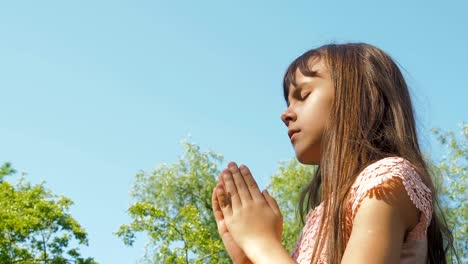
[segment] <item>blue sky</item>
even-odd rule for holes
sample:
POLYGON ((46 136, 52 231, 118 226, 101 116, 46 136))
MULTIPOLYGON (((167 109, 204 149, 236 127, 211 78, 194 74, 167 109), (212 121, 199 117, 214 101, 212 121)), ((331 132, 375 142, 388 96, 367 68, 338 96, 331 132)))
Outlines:
POLYGON ((82 249, 83 255, 95 257, 100 263, 133 263, 142 256, 145 241, 141 239, 133 248, 127 247, 113 234, 121 224, 130 222, 125 210, 132 202, 128 194, 137 171, 154 169, 157 164, 176 161, 182 153, 180 142, 188 136, 205 150, 211 149, 224 155, 226 164, 230 159, 249 165, 261 186, 265 187, 280 161, 292 158, 294 154, 279 116, 285 107, 282 96, 281 83, 284 71, 293 59, 309 49, 330 42, 367 42, 385 50, 402 65, 413 96, 421 142, 424 150, 436 157, 440 152, 428 131, 433 127, 456 130, 462 121, 467 121, 468 23, 467 1, 398 1, 379 3, 372 1, 173 1, 169 3, 158 1, 1 1, 0 6, 0 118, 0 163, 10 161, 18 171, 28 173, 27 179, 36 183, 43 181, 54 192, 71 198, 75 203, 70 212, 88 230, 90 246, 82 249))

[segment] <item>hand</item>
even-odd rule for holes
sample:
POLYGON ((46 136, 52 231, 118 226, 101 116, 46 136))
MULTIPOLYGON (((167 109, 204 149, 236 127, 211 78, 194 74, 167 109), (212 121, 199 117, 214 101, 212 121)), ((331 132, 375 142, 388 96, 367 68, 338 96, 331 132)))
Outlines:
MULTIPOLYGON (((236 264, 251 264, 252 262, 248 259, 246 255, 243 251, 237 244, 234 240, 231 234, 228 230, 225 223, 223 214, 221 210, 220 203, 217 196, 218 189, 224 190, 222 183, 222 178, 221 182, 217 184, 213 191, 212 198, 212 203, 213 211, 215 218, 219 234, 222 240, 226 250, 232 261, 236 264)), ((225 202, 221 199, 221 203, 225 202)))
POLYGON ((280 210, 275 200, 266 192, 261 193, 247 166, 241 166, 238 168, 234 162, 230 162, 227 169, 223 170, 222 175, 224 183, 224 188, 216 187, 215 192, 224 218, 224 222, 232 238, 247 256, 251 260, 264 256, 275 247, 282 247, 280 251, 285 252, 281 245, 282 228, 283 220, 280 210))

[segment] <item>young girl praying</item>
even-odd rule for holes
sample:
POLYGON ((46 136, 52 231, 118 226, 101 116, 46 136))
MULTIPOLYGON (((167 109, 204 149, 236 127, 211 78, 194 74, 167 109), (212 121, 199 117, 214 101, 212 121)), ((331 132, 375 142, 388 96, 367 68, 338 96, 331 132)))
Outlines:
POLYGON ((435 213, 436 205, 435 189, 418 143, 413 109, 407 85, 398 67, 389 55, 374 46, 362 43, 325 45, 308 51, 293 61, 285 73, 283 84, 284 97, 287 107, 280 117, 288 129, 288 135, 299 163, 319 166, 309 185, 304 187, 299 208, 304 208, 305 224, 292 253, 287 252, 281 244, 283 219, 277 203, 266 191, 260 191, 255 180, 246 166, 230 162, 220 175, 218 184, 213 191, 212 203, 218 230, 228 253, 234 263, 347 263, 445 263, 451 235, 435 213))

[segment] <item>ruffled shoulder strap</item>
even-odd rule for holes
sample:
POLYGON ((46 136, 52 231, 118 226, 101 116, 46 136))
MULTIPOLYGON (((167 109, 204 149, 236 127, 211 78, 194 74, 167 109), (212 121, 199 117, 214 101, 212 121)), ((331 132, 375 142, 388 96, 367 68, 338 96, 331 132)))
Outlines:
POLYGON ((413 233, 413 238, 419 238, 426 235, 427 228, 430 223, 432 215, 432 197, 431 190, 423 183, 421 178, 409 161, 400 157, 388 157, 372 163, 368 166, 359 174, 350 191, 350 221, 352 222, 355 216, 361 202, 371 191, 379 187, 383 187, 383 185, 391 180, 396 178, 400 179, 406 190, 411 200, 414 204, 421 212, 420 221, 411 233, 413 233))

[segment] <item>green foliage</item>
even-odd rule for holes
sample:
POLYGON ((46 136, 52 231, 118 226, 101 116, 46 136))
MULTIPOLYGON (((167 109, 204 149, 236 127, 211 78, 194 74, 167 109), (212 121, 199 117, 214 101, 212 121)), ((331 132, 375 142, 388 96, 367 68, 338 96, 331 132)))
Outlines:
MULTIPOLYGON (((137 173, 132 195, 137 201, 129 208, 129 213, 133 221, 127 225, 122 225, 116 233, 126 245, 132 245, 136 238, 136 233, 142 232, 146 234, 150 241, 147 246, 146 251, 145 261, 151 263, 227 263, 231 262, 225 251, 218 234, 211 207, 211 194, 220 172, 219 167, 223 159, 220 155, 210 152, 201 152, 199 146, 189 143, 183 143, 186 153, 175 163, 170 165, 162 164, 153 171, 148 173, 142 172, 137 173)), ((287 249, 291 250, 301 229, 301 224, 295 213, 301 188, 310 180, 312 167, 300 165, 295 159, 289 162, 281 163, 275 175, 271 178, 270 193, 276 198, 284 216, 284 228, 283 243, 287 249)))
POLYGON ((282 242, 286 249, 291 252, 298 238, 303 226, 299 218, 298 205, 300 194, 303 188, 308 185, 315 173, 315 166, 305 166, 299 163, 296 159, 293 159, 288 162, 281 162, 277 171, 271 178, 271 182, 268 187, 272 195, 277 201, 280 207, 284 219, 283 230, 283 235, 282 242))
POLYGON ((87 234, 78 223, 67 211, 72 204, 71 200, 65 197, 54 195, 42 185, 32 185, 21 178, 15 186, 3 178, 15 173, 10 164, 6 162, 0 169, 0 263, 52 263, 56 264, 69 263, 77 263, 88 264, 97 263, 91 258, 82 259, 77 248, 70 247, 70 242, 76 241, 81 245, 87 245, 87 234))
POLYGON ((0 167, 0 183, 3 182, 3 177, 11 175, 17 172, 12 168, 11 163, 8 163, 8 162, 4 164, 0 167))
POLYGON ((153 171, 148 173, 141 172, 137 174, 132 193, 136 203, 130 207, 129 213, 133 221, 127 225, 122 225, 116 233, 127 245, 133 245, 136 232, 143 232, 149 237, 150 241, 146 248, 146 261, 153 263, 226 263, 230 262, 219 236, 212 212, 211 201, 211 196, 217 177, 220 172, 219 167, 222 161, 222 156, 212 152, 201 152, 199 146, 188 143, 183 143, 186 153, 175 164, 162 164, 153 171))
POLYGON ((438 141, 445 147, 446 155, 442 157, 438 163, 432 168, 435 182, 441 203, 442 208, 448 224, 453 233, 455 241, 455 247, 462 263, 468 263, 468 205, 467 185, 468 175, 468 124, 463 123, 459 137, 453 131, 442 131, 439 129, 432 129, 433 133, 437 136, 438 141))

